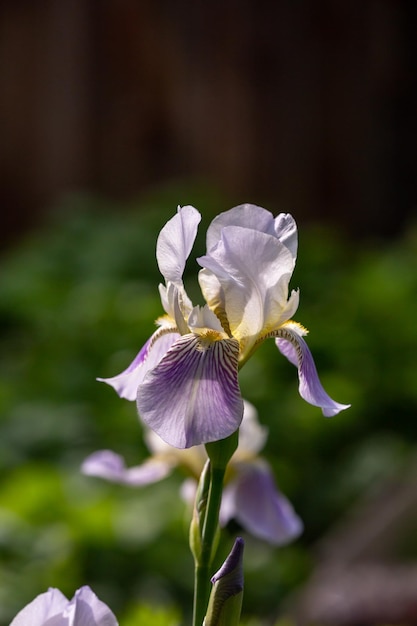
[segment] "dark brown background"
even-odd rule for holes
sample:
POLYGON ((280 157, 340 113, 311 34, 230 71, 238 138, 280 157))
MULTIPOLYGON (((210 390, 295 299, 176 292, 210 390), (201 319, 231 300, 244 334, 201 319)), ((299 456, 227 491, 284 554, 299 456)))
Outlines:
POLYGON ((320 219, 339 222, 348 233, 391 235, 403 230, 416 211, 416 65, 417 3, 388 0, 350 2, 335 0, 233 1, 187 2, 183 0, 3 0, 0 6, 0 198, 3 240, 7 242, 38 221, 65 192, 79 189, 100 193, 118 202, 171 180, 203 179, 235 198, 235 204, 246 201, 268 204, 274 210, 291 210, 305 220, 320 219))

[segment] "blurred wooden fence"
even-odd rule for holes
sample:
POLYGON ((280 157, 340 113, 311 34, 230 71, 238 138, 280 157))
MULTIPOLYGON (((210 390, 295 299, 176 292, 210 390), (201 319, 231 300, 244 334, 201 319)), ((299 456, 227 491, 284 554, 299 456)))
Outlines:
POLYGON ((88 189, 122 199, 168 179, 196 177, 208 180, 240 201, 268 202, 273 210, 291 210, 304 219, 319 218, 339 221, 354 233, 359 222, 360 234, 397 232, 416 209, 416 31, 417 3, 392 0, 343 1, 339 0, 257 1, 220 0, 189 2, 182 0, 3 0, 0 7, 0 192, 4 238, 35 222, 41 212, 67 190, 88 189))

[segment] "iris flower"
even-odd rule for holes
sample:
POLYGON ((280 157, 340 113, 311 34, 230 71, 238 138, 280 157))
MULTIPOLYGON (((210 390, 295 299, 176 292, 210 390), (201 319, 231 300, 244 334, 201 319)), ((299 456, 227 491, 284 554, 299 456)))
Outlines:
POLYGON ((107 605, 100 601, 88 586, 84 586, 76 591, 74 596, 70 602, 58 589, 51 588, 46 592, 39 595, 29 604, 21 610, 9 626, 119 626, 114 615, 107 605))
POLYGON ((207 232, 207 253, 197 260, 201 267, 198 278, 206 304, 194 307, 184 288, 183 273, 194 242, 201 216, 193 206, 179 207, 177 213, 162 229, 157 240, 156 255, 159 268, 165 280, 159 287, 162 305, 166 313, 156 321, 158 327, 127 369, 118 376, 101 380, 112 386, 121 397, 136 401, 141 419, 166 442, 178 448, 185 448, 226 438, 238 429, 243 415, 243 403, 238 380, 238 370, 266 339, 273 338, 279 349, 298 369, 300 395, 309 403, 321 408, 325 416, 332 416, 349 407, 331 399, 321 385, 313 359, 304 338, 308 330, 291 319, 298 307, 299 293, 293 289, 289 295, 289 282, 295 266, 297 250, 297 227, 291 215, 281 213, 276 218, 266 209, 246 203, 219 215, 211 223, 207 232))
MULTIPOLYGON (((296 538, 302 531, 303 525, 290 503, 277 487, 269 464, 258 454, 263 447, 267 437, 267 429, 259 424, 255 407, 244 401, 244 415, 239 433, 239 444, 227 468, 220 511, 220 524, 224 526, 233 519, 254 536, 275 545, 284 545, 296 538)), ((188 477, 184 482, 181 490, 183 498, 191 504, 194 500, 198 481, 207 458, 204 445, 196 446, 190 449, 177 449, 167 444, 152 431, 147 431, 146 440, 152 455, 140 465, 127 468, 122 457, 111 450, 97 451, 85 459, 82 466, 83 473, 130 486, 143 486, 157 482, 171 473, 174 468, 178 466, 185 470, 188 477)))

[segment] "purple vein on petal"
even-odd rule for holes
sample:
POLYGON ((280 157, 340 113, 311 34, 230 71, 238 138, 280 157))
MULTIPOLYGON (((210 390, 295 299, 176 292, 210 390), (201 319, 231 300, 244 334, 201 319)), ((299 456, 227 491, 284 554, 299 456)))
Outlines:
POLYGON ((139 413, 145 423, 169 444, 179 448, 184 448, 225 438, 239 428, 243 413, 243 403, 238 382, 237 369, 239 346, 235 339, 207 340, 193 334, 187 334, 177 340, 155 368, 149 372, 138 390, 137 404, 139 413))

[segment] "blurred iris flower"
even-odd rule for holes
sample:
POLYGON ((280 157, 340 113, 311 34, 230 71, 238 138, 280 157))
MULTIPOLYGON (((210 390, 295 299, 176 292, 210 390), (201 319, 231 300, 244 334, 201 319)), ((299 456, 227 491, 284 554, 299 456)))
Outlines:
POLYGON ((74 597, 70 601, 57 589, 51 588, 46 592, 39 595, 30 603, 20 611, 9 626, 118 626, 118 622, 110 609, 102 602, 98 598, 88 586, 84 586, 76 591, 74 597))
MULTIPOLYGON (((291 504, 277 488, 269 464, 258 455, 267 440, 267 430, 258 423, 256 409, 249 403, 244 401, 244 415, 239 433, 239 445, 227 468, 220 512, 220 525, 225 526, 232 518, 253 535, 274 545, 284 545, 297 537, 302 531, 303 527, 291 504)), ((207 458, 203 444, 186 450, 169 446, 152 431, 147 431, 146 440, 152 456, 140 465, 127 469, 121 456, 109 450, 98 451, 86 458, 82 466, 83 473, 132 486, 144 486, 158 481, 170 474, 174 468, 178 466, 184 469, 189 476, 183 484, 181 491, 183 498, 192 504, 194 498, 198 481, 207 458)))
POLYGON ((219 215, 213 220, 207 231, 207 254, 197 259, 202 268, 199 273, 199 283, 206 302, 204 306, 193 306, 183 286, 183 271, 194 242, 201 216, 193 206, 179 207, 176 215, 168 221, 159 234, 156 249, 157 263, 166 283, 158 286, 165 315, 157 320, 158 327, 128 368, 118 376, 101 380, 112 386, 121 397, 136 401, 139 413, 144 422, 166 442, 178 448, 185 448, 226 438, 238 429, 243 415, 243 402, 238 381, 238 370, 266 338, 274 338, 279 349, 298 369, 300 395, 308 402, 321 408, 325 416, 332 416, 349 406, 334 402, 323 389, 311 354, 304 339, 307 330, 291 319, 298 306, 299 298, 298 291, 289 292, 289 282, 295 266, 297 247, 297 228, 291 214, 279 214, 276 218, 264 208, 245 203, 219 215))

